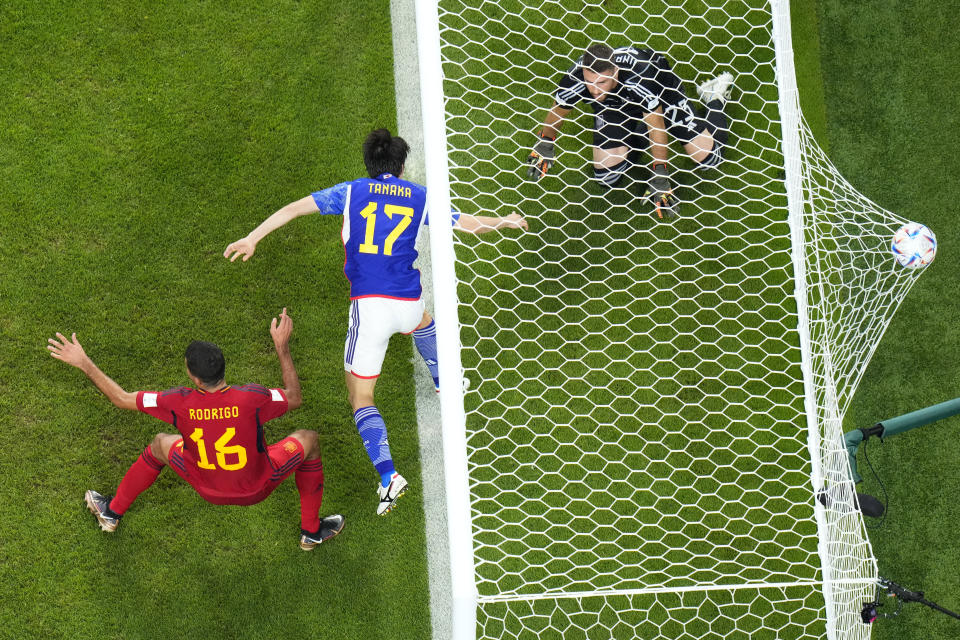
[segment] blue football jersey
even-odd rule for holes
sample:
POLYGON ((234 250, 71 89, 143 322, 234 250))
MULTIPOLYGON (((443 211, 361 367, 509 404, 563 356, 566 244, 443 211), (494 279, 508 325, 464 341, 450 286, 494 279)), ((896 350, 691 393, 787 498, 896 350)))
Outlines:
POLYGON ((345 251, 344 272, 351 285, 351 299, 373 296, 415 300, 420 298, 422 290, 419 271, 413 265, 418 256, 416 244, 422 228, 427 222, 425 187, 389 174, 383 174, 374 179, 365 178, 343 183, 312 194, 321 214, 343 214, 342 239, 345 251))

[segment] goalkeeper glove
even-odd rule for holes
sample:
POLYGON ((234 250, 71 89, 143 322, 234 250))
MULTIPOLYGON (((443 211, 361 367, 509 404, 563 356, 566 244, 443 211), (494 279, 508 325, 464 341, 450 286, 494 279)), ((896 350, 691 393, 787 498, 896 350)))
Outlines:
POLYGON ((533 148, 527 160, 528 168, 527 172, 528 178, 537 181, 541 179, 548 171, 555 162, 554 138, 540 134, 540 139, 533 148))
POLYGON ((675 218, 677 214, 678 202, 673 193, 668 170, 665 163, 655 163, 652 170, 653 174, 649 181, 644 197, 648 198, 655 208, 655 213, 659 219, 670 218, 675 218))

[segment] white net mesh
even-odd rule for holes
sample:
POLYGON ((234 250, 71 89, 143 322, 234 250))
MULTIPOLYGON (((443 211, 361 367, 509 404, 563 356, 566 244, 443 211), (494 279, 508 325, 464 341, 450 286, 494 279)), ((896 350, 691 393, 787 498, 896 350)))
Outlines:
POLYGON ((648 594, 640 595, 632 594, 486 603, 482 609, 478 623, 483 637, 508 639, 535 638, 550 640, 586 638, 664 640, 701 640, 705 638, 787 638, 798 640, 822 637, 811 629, 824 626, 824 620, 818 616, 823 604, 813 589, 800 587, 770 587, 763 590, 711 591, 648 594))
POLYGON ((862 603, 872 599, 872 586, 863 584, 863 577, 876 577, 877 571, 853 498, 855 492, 843 439, 842 417, 882 335, 894 313, 921 272, 896 266, 890 250, 892 234, 906 221, 876 206, 844 180, 817 144, 805 123, 800 129, 805 273, 812 401, 812 421, 816 426, 810 451, 820 473, 815 485, 822 487, 829 507, 821 512, 820 535, 824 558, 823 571, 835 619, 832 626, 839 638, 868 636, 868 630, 859 622, 858 612, 862 603))
POLYGON ((804 194, 807 201, 804 224, 810 247, 806 253, 808 290, 811 303, 810 323, 813 355, 820 361, 814 368, 818 389, 834 388, 839 415, 845 412, 867 363, 897 308, 922 270, 898 268, 891 259, 890 245, 894 233, 906 220, 880 208, 853 188, 839 173, 816 143, 806 126, 801 128, 804 194), (825 383, 828 375, 832 379, 833 385, 825 383))
POLYGON ((872 596, 875 568, 859 514, 852 511, 849 493, 835 491, 829 509, 815 508, 814 488, 849 486, 841 429, 841 415, 892 313, 918 272, 894 268, 888 240, 899 223, 844 184, 804 131, 803 224, 807 308, 798 311, 793 250, 785 176, 771 9, 764 1, 604 3, 533 0, 439 3, 452 203, 462 212, 502 215, 514 208, 529 216, 532 231, 522 235, 456 236, 463 364, 474 386, 465 396, 480 638, 869 637, 869 628, 857 622, 860 603, 872 596), (636 170, 615 189, 605 190, 594 181, 590 158, 594 120, 588 109, 574 110, 557 142, 558 164, 540 183, 527 182, 523 164, 563 71, 592 42, 647 47, 667 55, 692 100, 695 86, 724 70, 737 76, 733 100, 725 106, 731 133, 721 167, 700 172, 676 141, 670 144, 676 191, 683 203, 678 220, 658 223, 640 196, 647 176, 636 170), (806 393, 801 331, 809 337, 806 393))

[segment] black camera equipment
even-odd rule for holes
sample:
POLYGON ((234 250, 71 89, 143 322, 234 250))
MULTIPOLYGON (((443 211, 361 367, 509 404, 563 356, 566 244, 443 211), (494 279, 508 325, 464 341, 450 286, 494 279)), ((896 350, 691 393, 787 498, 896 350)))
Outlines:
POLYGON ((926 599, 923 591, 913 591, 883 577, 879 577, 877 588, 877 597, 874 601, 864 603, 861 612, 861 619, 865 624, 869 624, 880 618, 892 618, 899 615, 904 602, 916 602, 960 620, 960 615, 926 599), (878 610, 885 605, 880 600, 884 594, 888 597, 897 597, 897 608, 891 613, 882 613, 878 610))

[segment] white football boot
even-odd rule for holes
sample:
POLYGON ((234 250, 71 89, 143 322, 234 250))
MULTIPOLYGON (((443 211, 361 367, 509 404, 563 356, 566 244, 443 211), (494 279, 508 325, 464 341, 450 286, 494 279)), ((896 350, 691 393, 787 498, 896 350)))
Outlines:
POLYGON ((734 76, 729 72, 723 72, 716 77, 701 84, 697 90, 702 103, 707 104, 715 100, 720 100, 724 103, 731 98, 734 76))
POLYGON ((397 499, 403 495, 407 489, 408 483, 400 474, 395 472, 392 476, 390 481, 386 487, 378 483, 378 489, 379 503, 377 511, 377 515, 384 515, 391 511, 397 499))

